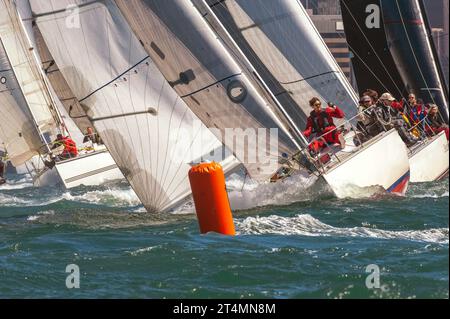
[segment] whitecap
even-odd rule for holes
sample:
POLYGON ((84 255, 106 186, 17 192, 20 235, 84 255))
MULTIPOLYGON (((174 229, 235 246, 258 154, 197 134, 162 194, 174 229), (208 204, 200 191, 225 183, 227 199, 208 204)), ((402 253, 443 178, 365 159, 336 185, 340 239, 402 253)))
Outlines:
POLYGON ((141 203, 135 192, 130 188, 127 189, 111 189, 103 190, 89 191, 83 194, 79 195, 74 195, 70 192, 67 192, 62 195, 62 198, 69 201, 99 204, 116 207, 129 206, 133 206, 140 205, 141 203))
POLYGON ((242 177, 237 175, 233 175, 228 179, 227 184, 228 194, 230 205, 233 210, 241 210, 272 205, 280 206, 313 199, 314 197, 318 196, 319 191, 312 191, 311 187, 317 182, 317 176, 306 176, 298 174, 285 179, 276 183, 259 183, 242 177))
POLYGON ((266 217, 248 217, 242 220, 236 220, 237 233, 241 235, 250 234, 268 234, 291 235, 314 236, 354 237, 376 238, 383 239, 400 239, 445 244, 449 244, 449 228, 439 228, 420 230, 397 231, 385 230, 364 227, 342 228, 332 226, 324 223, 308 214, 303 214, 292 217, 283 217, 274 215, 266 217))

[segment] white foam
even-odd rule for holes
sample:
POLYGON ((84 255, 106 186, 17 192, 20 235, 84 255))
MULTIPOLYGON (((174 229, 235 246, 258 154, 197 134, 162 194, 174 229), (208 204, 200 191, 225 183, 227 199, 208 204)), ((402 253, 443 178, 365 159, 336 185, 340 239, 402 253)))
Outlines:
POLYGON ((0 193, 0 202, 1 206, 29 206, 32 202, 13 196, 12 196, 5 194, 0 193))
POLYGON ((241 177, 236 175, 232 175, 227 182, 228 196, 232 210, 239 210, 272 205, 279 205, 277 206, 287 205, 296 202, 309 200, 318 195, 312 193, 309 189, 317 180, 316 176, 309 177, 301 175, 296 175, 275 183, 259 183, 249 180, 245 180, 241 177))
POLYGON ((71 201, 88 203, 101 204, 109 206, 117 207, 126 206, 133 206, 140 205, 140 201, 137 196, 131 188, 126 189, 109 189, 100 191, 90 191, 85 193, 81 195, 73 195, 69 192, 64 193, 61 198, 71 201))
POLYGON ((268 234, 291 235, 314 236, 362 237, 385 239, 400 239, 445 244, 449 244, 449 228, 441 228, 421 230, 399 231, 393 231, 362 227, 344 228, 334 227, 326 224, 308 214, 304 214, 293 217, 283 217, 274 215, 267 217, 248 217, 243 220, 236 220, 237 234, 268 234))
POLYGON ((4 184, 0 186, 0 190, 12 190, 28 188, 33 187, 32 179, 29 177, 24 177, 18 180, 13 180, 7 179, 5 184, 4 184))
POLYGON ((29 216, 27 219, 27 221, 35 221, 39 219, 40 217, 48 215, 53 215, 56 213, 52 210, 48 211, 45 211, 39 212, 35 215, 29 216))
POLYGON ((438 198, 449 197, 449 192, 448 191, 441 194, 431 193, 419 194, 415 195, 411 195, 408 197, 417 198, 438 198))
POLYGON ((151 246, 142 248, 132 251, 127 251, 130 255, 135 256, 145 253, 157 248, 161 248, 163 246, 161 245, 157 245, 155 246, 151 246))

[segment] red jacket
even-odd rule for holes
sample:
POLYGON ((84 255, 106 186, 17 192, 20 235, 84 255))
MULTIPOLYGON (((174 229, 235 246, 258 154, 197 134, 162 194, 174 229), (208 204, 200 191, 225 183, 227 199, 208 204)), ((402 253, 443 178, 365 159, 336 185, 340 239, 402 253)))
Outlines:
POLYGON ((399 102, 396 101, 392 102, 391 107, 396 110, 400 112, 403 112, 404 108, 403 105, 403 101, 399 102))
POLYGON ((333 121, 333 117, 336 118, 344 118, 344 113, 339 107, 335 106, 335 109, 328 107, 324 110, 323 110, 318 114, 313 110, 308 118, 307 123, 306 129, 303 133, 306 137, 310 137, 311 133, 316 133, 321 134, 326 127, 335 126, 333 121))
POLYGON ((70 137, 63 137, 62 139, 58 140, 58 141, 53 148, 63 145, 64 147, 64 151, 63 149, 62 155, 69 155, 69 153, 71 157, 76 157, 78 154, 78 152, 76 144, 70 137))

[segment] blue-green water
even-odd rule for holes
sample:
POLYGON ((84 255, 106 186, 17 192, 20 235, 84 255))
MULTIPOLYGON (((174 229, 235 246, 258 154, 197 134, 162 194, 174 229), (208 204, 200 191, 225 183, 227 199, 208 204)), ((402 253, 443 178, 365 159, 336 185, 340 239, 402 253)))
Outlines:
POLYGON ((262 208, 255 208, 234 212, 238 235, 233 238, 213 234, 199 235, 196 219, 188 205, 174 214, 150 215, 145 213, 128 185, 122 182, 96 187, 82 187, 68 191, 32 188, 28 180, 17 178, 0 190, 0 297, 5 298, 101 298, 376 298, 449 298, 449 202, 448 179, 441 182, 411 185, 406 197, 384 196, 373 198, 341 200, 324 197, 311 200, 299 197, 298 202, 282 206, 283 190, 254 190, 254 201, 273 204, 262 208), (80 289, 66 289, 67 264, 78 264, 81 273, 80 289), (377 264, 380 269, 380 288, 368 289, 365 284, 368 264, 377 264))

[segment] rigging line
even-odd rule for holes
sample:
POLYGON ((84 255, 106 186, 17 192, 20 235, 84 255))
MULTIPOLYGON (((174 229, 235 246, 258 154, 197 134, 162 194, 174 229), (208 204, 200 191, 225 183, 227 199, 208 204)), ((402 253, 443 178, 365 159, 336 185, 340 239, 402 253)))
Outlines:
POLYGON ((366 41, 367 42, 377 58, 379 60, 380 64, 386 72, 386 73, 389 77, 393 83, 401 97, 402 93, 402 92, 395 82, 387 68, 378 54, 370 42, 363 30, 348 6, 347 5, 345 1, 342 1, 342 2, 346 8, 358 28, 366 41))
MULTIPOLYGON (((249 42, 243 34, 242 36, 243 38, 249 46, 250 52, 246 52, 256 61, 255 65, 259 68, 266 66, 262 61, 260 57, 256 54, 255 49, 249 42)), ((296 116, 302 118, 306 123, 305 115, 301 106, 295 98, 293 102, 298 106, 292 110, 290 107, 290 112, 296 116)), ((274 74, 273 72, 268 69, 267 71, 273 76, 275 81, 279 83, 282 87, 281 83, 274 74)), ((272 12, 269 7, 262 3, 261 5, 266 12, 272 12)), ((282 29, 281 24, 282 23, 271 20, 272 25, 277 23, 278 29, 282 29)), ((310 63, 309 66, 316 70, 315 73, 319 73, 319 69, 314 65, 310 63)), ((228 12, 232 16, 233 16, 229 9, 222 3, 222 8, 228 12)), ((314 90, 316 95, 321 96, 323 100, 327 100, 322 96, 323 94, 318 93, 314 88, 310 88, 314 90)), ((277 65, 277 63, 273 63, 274 59, 269 57, 270 63, 273 65, 277 65)), ((295 45, 288 43, 294 51, 295 49, 295 45)), ((243 30, 238 26, 235 22, 237 30, 243 30)), ((260 81, 256 75, 257 84, 260 81)), ((255 28, 262 32, 261 28, 255 28)), ((289 34, 285 36, 288 38, 291 36, 289 34)), ((261 23, 256 24, 254 21, 254 25, 260 25, 261 23)), ((292 12, 290 16, 295 16, 292 12)), ((255 80, 255 74, 252 79, 255 80)), ((294 69, 298 72, 297 68, 294 69)), ((299 54, 303 54, 300 51, 299 54)), ((267 93, 263 93, 266 95, 267 97, 267 93)), ((295 96, 299 96, 296 93, 295 96)), ((280 94, 275 94, 276 96, 280 94)), ((270 99, 270 95, 268 98, 270 99)))
POLYGON ((428 91, 429 94, 433 102, 433 104, 436 104, 433 96, 431 93, 431 91, 423 73, 421 68, 414 50, 405 24, 402 12, 401 11, 399 4, 397 0, 395 0, 402 23, 402 24, 407 40, 413 56, 419 71, 428 91))
POLYGON ((278 82, 281 84, 287 85, 296 83, 304 81, 318 77, 329 74, 334 73, 340 74, 340 71, 333 70, 331 71, 325 72, 323 73, 308 77, 301 79, 296 80, 288 82, 278 82))
POLYGON ((122 73, 105 84, 95 90, 83 98, 79 100, 80 103, 84 101, 96 93, 109 85, 124 75, 131 70, 136 67, 140 64, 144 62, 145 60, 149 59, 149 56, 147 56, 134 65, 132 66, 122 73))
POLYGON ((284 130, 291 141, 298 149, 302 149, 301 145, 306 143, 306 139, 302 134, 301 130, 292 119, 286 111, 284 107, 274 95, 271 89, 259 74, 254 65, 244 53, 242 49, 216 14, 207 4, 205 0, 201 0, 203 4, 209 12, 214 21, 218 26, 219 30, 213 26, 207 19, 203 19, 204 23, 206 23, 214 34, 221 42, 230 57, 235 56, 238 67, 243 70, 251 85, 257 90, 253 83, 256 82, 256 84, 265 94, 259 93, 260 96, 265 97, 268 109, 274 118, 275 122, 284 130), (289 127, 295 133, 294 135, 289 131, 289 127), (282 114, 281 118, 277 113, 282 114))
POLYGON ((306 18, 310 23, 310 24, 314 30, 316 35, 323 45, 327 52, 329 57, 335 66, 340 72, 341 77, 341 81, 343 81, 345 85, 344 87, 346 88, 348 93, 353 97, 354 101, 352 101, 356 104, 356 108, 358 103, 357 103, 359 99, 357 94, 344 74, 342 69, 334 57, 331 52, 320 33, 316 27, 312 20, 307 13, 305 9, 299 0, 297 0, 297 3, 300 7, 300 9, 304 14, 306 18))
MULTIPOLYGON (((348 47, 349 47, 352 52, 361 62, 364 66, 373 76, 383 87, 387 92, 388 90, 388 89, 384 82, 379 78, 364 60, 351 45, 347 42, 348 47)), ((346 38, 340 33, 338 33, 341 38, 344 39, 346 38)), ((394 85, 398 88, 394 82, 394 85)), ((400 93, 400 96, 402 96, 402 93, 400 93)))

